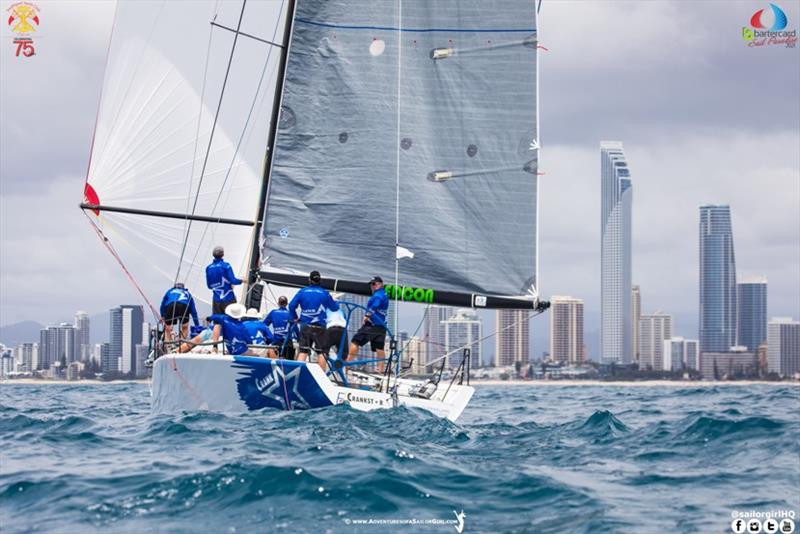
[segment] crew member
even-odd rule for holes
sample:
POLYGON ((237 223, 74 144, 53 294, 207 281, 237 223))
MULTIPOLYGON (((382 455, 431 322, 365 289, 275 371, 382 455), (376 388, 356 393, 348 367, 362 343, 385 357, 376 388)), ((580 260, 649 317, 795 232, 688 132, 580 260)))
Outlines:
POLYGON ((245 306, 235 303, 228 305, 224 314, 212 314, 209 319, 215 324, 213 332, 212 338, 215 343, 219 340, 220 334, 222 334, 226 349, 229 354, 236 355, 245 355, 249 350, 248 346, 251 341, 249 333, 241 320, 246 313, 245 306))
POLYGON ((267 356, 267 350, 266 345, 272 344, 272 334, 262 320, 261 315, 258 310, 254 308, 249 308, 243 318, 242 323, 248 332, 251 345, 263 345, 263 348, 250 348, 250 353, 260 356, 267 356))
MULTIPOLYGON (((278 299, 278 308, 271 310, 264 319, 264 324, 271 327, 273 344, 280 347, 281 356, 284 359, 294 360, 294 347, 291 340, 292 316, 287 307, 288 303, 288 298, 281 295, 278 299)), ((269 357, 276 358, 278 354, 275 350, 270 349, 269 357)))
MULTIPOLYGON (((334 311, 332 310, 327 310, 327 315, 326 344, 323 351, 323 355, 328 355, 332 348, 338 359, 346 360, 348 356, 347 348, 348 344, 346 326, 347 324, 342 309, 334 311)), ((320 366, 324 369, 325 358, 322 356, 320 366)))
POLYGON ((376 353, 376 358, 381 359, 378 363, 378 372, 383 374, 384 370, 386 325, 386 319, 389 303, 389 299, 383 286, 383 282, 381 276, 374 276, 369 283, 372 291, 372 295, 367 303, 365 315, 362 326, 353 337, 349 352, 350 356, 355 356, 359 348, 369 342, 372 351, 376 353))
POLYGON ((242 280, 236 277, 230 264, 223 259, 224 255, 224 250, 222 246, 217 246, 212 250, 213 262, 206 267, 206 275, 207 287, 212 290, 213 294, 212 314, 224 314, 227 306, 236 302, 236 297, 232 286, 242 284, 242 280))
POLYGON ((180 330, 180 339, 187 339, 189 332, 189 318, 190 314, 195 325, 200 325, 198 318, 194 299, 183 283, 178 282, 170 289, 163 296, 160 307, 160 312, 163 320, 166 326, 164 336, 166 342, 171 342, 173 337, 173 326, 177 324, 180 330))
POLYGON ((326 344, 325 335, 325 330, 327 315, 325 310, 329 309, 335 311, 339 309, 339 305, 331 296, 329 292, 320 286, 321 277, 319 272, 315 270, 309 274, 309 285, 299 290, 290 303, 288 308, 293 321, 297 321, 296 308, 300 305, 301 311, 299 318, 300 325, 298 361, 307 361, 312 346, 318 351, 323 350, 326 344))

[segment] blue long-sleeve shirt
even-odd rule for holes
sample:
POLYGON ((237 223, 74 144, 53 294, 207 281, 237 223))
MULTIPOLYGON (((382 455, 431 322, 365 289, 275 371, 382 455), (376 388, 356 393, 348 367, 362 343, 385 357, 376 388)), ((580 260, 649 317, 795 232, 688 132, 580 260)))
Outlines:
POLYGON ((378 326, 386 326, 386 320, 389 303, 389 299, 383 286, 372 294, 366 305, 367 311, 365 315, 371 324, 378 326))
POLYGON ((216 258, 206 267, 206 275, 207 287, 212 290, 214 302, 227 302, 235 300, 235 297, 232 286, 242 284, 242 280, 238 279, 233 272, 231 265, 222 258, 216 258))
POLYGON ((271 344, 273 341, 271 333, 265 324, 259 320, 246 320, 242 322, 250 337, 250 344, 263 345, 271 344))
POLYGON ((195 325, 200 325, 194 300, 192 296, 188 290, 184 288, 179 288, 173 287, 166 292, 161 301, 160 310, 161 316, 164 317, 169 306, 175 303, 181 303, 187 305, 193 321, 195 325))
POLYGON ((299 319, 301 324, 326 325, 327 309, 338 310, 339 306, 331 296, 329 292, 318 285, 309 285, 299 290, 289 304, 289 311, 293 320, 297 318, 296 309, 299 304, 301 311, 299 319))
POLYGON ((247 352, 250 341, 250 335, 243 323, 224 314, 213 314, 209 319, 215 324, 221 325, 222 335, 226 346, 227 352, 233 355, 240 355, 247 352))
POLYGON ((274 339, 277 342, 283 342, 289 334, 292 318, 292 316, 288 309, 284 306, 273 310, 268 313, 264 320, 264 324, 267 326, 271 326, 274 339))

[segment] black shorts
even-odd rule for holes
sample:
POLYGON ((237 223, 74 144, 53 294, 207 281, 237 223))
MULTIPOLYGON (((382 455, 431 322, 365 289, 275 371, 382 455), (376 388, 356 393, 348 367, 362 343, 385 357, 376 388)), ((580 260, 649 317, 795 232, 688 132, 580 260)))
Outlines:
POLYGON ((286 342, 280 339, 276 339, 274 343, 277 347, 277 351, 281 359, 290 360, 295 360, 295 350, 293 342, 290 340, 286 342))
POLYGON ((308 324, 301 325, 299 336, 299 352, 310 353, 310 349, 313 347, 319 350, 324 350, 326 342, 326 330, 323 326, 308 324))
POLYGON ((370 342, 371 351, 383 350, 385 345, 386 328, 381 326, 367 325, 363 325, 353 337, 352 342, 360 347, 370 342))
POLYGON ((223 301, 213 301, 212 306, 212 314, 225 314, 225 310, 227 306, 236 302, 235 297, 234 299, 222 302, 223 301))
POLYGON ((190 318, 189 307, 184 303, 176 302, 167 306, 164 317, 163 318, 166 325, 171 325, 188 323, 190 318))
POLYGON ((342 346, 342 340, 344 337, 344 343, 343 354, 341 355, 341 359, 347 359, 349 348, 348 350, 349 345, 347 337, 347 332, 345 328, 340 326, 332 326, 326 329, 326 343, 324 351, 327 354, 333 348, 338 356, 339 355, 339 351, 342 346))

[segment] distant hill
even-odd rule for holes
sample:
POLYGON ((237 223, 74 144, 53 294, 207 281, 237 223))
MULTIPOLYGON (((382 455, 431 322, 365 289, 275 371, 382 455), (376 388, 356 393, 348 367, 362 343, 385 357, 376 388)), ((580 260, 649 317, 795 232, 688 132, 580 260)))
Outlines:
POLYGON ((40 330, 45 326, 35 321, 23 321, 3 326, 0 326, 0 342, 9 347, 14 347, 21 343, 30 342, 39 342, 40 330))

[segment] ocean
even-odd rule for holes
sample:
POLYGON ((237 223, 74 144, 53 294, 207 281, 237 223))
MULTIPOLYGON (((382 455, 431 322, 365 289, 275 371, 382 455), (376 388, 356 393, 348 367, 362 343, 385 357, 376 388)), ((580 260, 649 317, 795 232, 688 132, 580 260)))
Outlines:
POLYGON ((794 385, 643 386, 480 386, 463 416, 455 424, 423 412, 404 408, 364 413, 342 406, 317 411, 267 412, 227 415, 200 413, 166 416, 150 415, 148 385, 40 385, 0 384, 0 532, 36 532, 371 532, 557 532, 732 532, 732 514, 755 512, 800 513, 800 388, 794 385))

